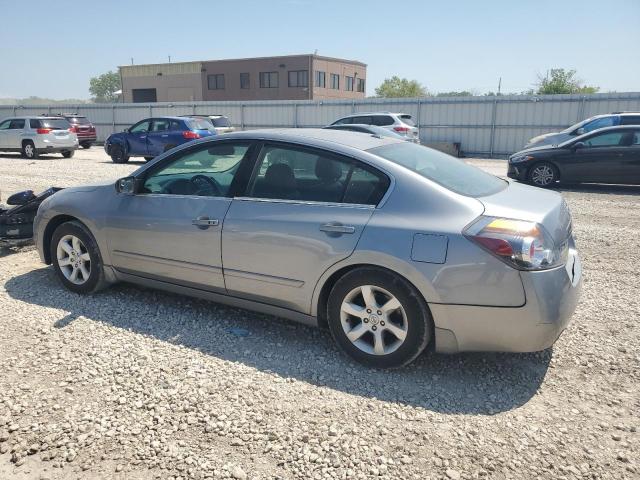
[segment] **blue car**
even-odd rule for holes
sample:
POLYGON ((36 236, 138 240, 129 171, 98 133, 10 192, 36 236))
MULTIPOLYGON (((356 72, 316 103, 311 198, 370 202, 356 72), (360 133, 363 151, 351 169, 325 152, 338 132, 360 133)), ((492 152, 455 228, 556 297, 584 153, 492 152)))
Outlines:
POLYGON ((195 139, 216 135, 211 123, 203 119, 184 117, 155 117, 142 120, 122 132, 110 135, 105 142, 105 150, 114 163, 127 163, 130 157, 137 156, 143 157, 148 161, 172 148, 195 139))

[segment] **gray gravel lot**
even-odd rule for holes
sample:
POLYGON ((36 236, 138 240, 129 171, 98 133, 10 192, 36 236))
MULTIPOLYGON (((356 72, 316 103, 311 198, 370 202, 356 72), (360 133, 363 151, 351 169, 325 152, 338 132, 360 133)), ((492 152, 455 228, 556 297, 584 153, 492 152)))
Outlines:
MULTIPOLYGON (((0 479, 276 478, 495 479, 549 478, 640 479, 639 429, 640 425, 640 274, 640 187, 585 186, 562 190, 572 210, 576 235, 584 266, 584 294, 571 324, 552 349, 534 354, 468 354, 452 356, 425 354, 408 368, 391 372, 368 370, 339 354, 328 333, 251 312, 121 284, 89 298, 64 291, 32 247, 0 252, 0 479)), ((0 155, 0 190, 3 196, 25 188, 43 189, 51 185, 62 187, 121 178, 143 162, 115 166, 98 146, 66 160, 57 155, 30 161, 14 155, 0 155)), ((471 160, 476 165, 503 176, 505 161, 471 160)))

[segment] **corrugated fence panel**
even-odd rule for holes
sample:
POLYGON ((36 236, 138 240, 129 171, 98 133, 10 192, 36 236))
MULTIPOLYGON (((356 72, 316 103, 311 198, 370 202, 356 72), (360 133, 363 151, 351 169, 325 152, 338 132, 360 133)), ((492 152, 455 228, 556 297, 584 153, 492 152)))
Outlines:
POLYGON ((104 141, 110 133, 122 130, 140 120, 152 116, 202 115, 219 114, 227 115, 238 129, 297 127, 320 127, 331 123, 337 119, 355 112, 387 111, 411 114, 420 128, 420 136, 423 143, 436 142, 456 142, 461 144, 462 151, 468 155, 489 156, 504 156, 520 149, 531 138, 540 134, 560 130, 596 114, 620 111, 640 111, 640 92, 583 95, 511 96, 399 98, 386 99, 372 98, 362 100, 286 101, 169 102, 148 104, 12 105, 0 105, 0 119, 5 117, 73 112, 85 115, 97 126, 98 141, 104 141))

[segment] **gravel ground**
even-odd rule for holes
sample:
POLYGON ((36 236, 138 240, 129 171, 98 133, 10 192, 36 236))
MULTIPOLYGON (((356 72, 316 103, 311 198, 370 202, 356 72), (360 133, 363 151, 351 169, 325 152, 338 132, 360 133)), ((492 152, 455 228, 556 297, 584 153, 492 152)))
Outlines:
MULTIPOLYGON (((551 350, 535 354, 467 354, 452 356, 425 354, 408 368, 392 372, 368 370, 340 355, 327 333, 255 313, 122 284, 87 298, 62 290, 51 269, 40 264, 33 247, 0 251, 0 479, 284 478, 495 479, 550 478, 639 479, 640 377, 640 298, 638 294, 640 251, 639 187, 588 186, 562 190, 574 214, 575 231, 584 266, 584 295, 570 326, 551 350)), ((124 176, 141 164, 113 165, 98 146, 67 160, 55 155, 30 162, 11 155, 0 155, 0 188, 2 196, 26 188, 63 187, 124 176)), ((504 161, 474 160, 474 164, 497 174, 505 174, 504 161)))

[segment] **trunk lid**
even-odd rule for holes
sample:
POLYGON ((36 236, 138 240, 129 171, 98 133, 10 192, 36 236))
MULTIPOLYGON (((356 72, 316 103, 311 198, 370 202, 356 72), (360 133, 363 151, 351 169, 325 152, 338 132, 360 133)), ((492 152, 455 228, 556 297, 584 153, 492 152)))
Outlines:
POLYGON ((571 234, 572 225, 570 212, 566 203, 560 193, 509 181, 508 187, 493 195, 477 198, 485 207, 484 215, 537 222, 542 225, 552 237, 558 246, 566 241, 571 234))

